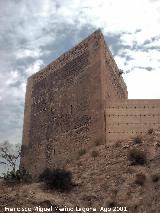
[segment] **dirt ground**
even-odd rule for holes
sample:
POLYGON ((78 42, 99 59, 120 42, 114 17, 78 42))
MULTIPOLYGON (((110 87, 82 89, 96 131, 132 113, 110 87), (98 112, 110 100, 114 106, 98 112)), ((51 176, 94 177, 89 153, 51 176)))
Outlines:
POLYGON ((156 131, 143 137, 140 143, 135 143, 134 140, 124 141, 120 141, 114 144, 106 145, 96 145, 85 154, 79 157, 79 159, 71 164, 68 164, 65 169, 71 171, 75 185, 72 191, 70 192, 63 193, 48 189, 46 189, 44 183, 20 184, 7 184, 1 180, 0 185, 0 212, 42 212, 42 210, 53 212, 112 212, 155 213, 160 213, 160 136, 160 132, 156 131), (129 158, 131 151, 136 149, 145 154, 145 162, 135 163, 129 158))

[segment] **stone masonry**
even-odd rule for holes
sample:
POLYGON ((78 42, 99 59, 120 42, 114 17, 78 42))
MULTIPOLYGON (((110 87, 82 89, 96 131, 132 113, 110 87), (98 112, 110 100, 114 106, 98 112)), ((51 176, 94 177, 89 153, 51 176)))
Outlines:
POLYGON ((68 162, 77 158, 80 152, 88 149, 98 141, 102 143, 107 143, 122 139, 127 139, 132 136, 145 133, 149 128, 160 128, 160 100, 128 100, 128 94, 126 86, 111 53, 106 44, 103 35, 99 29, 73 48, 59 57, 45 68, 28 78, 26 94, 25 105, 23 134, 22 155, 20 165, 30 172, 34 178, 38 177, 46 168, 52 169, 62 167, 68 162))

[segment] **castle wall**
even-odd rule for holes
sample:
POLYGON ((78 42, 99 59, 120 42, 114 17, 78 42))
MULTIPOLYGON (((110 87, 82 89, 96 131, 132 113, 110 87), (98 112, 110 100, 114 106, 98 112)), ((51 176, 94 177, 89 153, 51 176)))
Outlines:
POLYGON ((102 58, 103 62, 103 74, 104 90, 102 90, 106 93, 104 94, 105 100, 105 104, 107 105, 111 103, 109 102, 123 102, 128 99, 128 93, 126 85, 115 61, 110 50, 109 49, 106 44, 104 38, 103 39, 102 43, 103 49, 102 47, 103 54, 102 58))
POLYGON ((129 138, 141 135, 148 133, 149 128, 150 129, 156 129, 160 128, 160 100, 129 100, 122 103, 111 103, 107 106, 106 111, 107 129, 106 140, 109 142, 113 142, 115 141, 129 139, 129 138))
POLYGON ((35 177, 42 173, 45 168, 63 167, 68 161, 75 159, 79 154, 80 150, 87 149, 94 144, 96 140, 105 141, 105 121, 104 116, 105 108, 105 104, 103 96, 102 78, 103 76, 101 72, 102 68, 101 51, 101 40, 102 34, 96 32, 81 43, 60 57, 41 71, 32 76, 28 80, 25 107, 23 139, 21 163, 21 167, 26 169, 35 177))
POLYGON ((80 151, 89 149, 97 140, 103 143, 108 143, 128 139, 137 135, 142 135, 148 132, 151 128, 156 129, 160 127, 160 100, 128 100, 128 95, 127 88, 111 53, 106 44, 101 31, 97 31, 79 44, 61 56, 56 60, 37 73, 31 76, 28 80, 26 93, 24 119, 22 153, 20 165, 30 172, 35 179, 47 168, 63 167, 69 161, 76 159, 79 155, 80 151))

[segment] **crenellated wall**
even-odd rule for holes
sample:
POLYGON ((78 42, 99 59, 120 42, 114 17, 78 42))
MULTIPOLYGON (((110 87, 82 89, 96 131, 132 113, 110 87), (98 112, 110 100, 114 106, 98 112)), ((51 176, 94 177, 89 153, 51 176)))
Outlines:
POLYGON ((156 129, 160 128, 160 100, 132 100, 130 99, 123 103, 111 103, 107 106, 106 111, 107 135, 106 133, 107 141, 109 142, 113 142, 119 140, 123 140, 140 135, 147 134, 149 129, 156 129))

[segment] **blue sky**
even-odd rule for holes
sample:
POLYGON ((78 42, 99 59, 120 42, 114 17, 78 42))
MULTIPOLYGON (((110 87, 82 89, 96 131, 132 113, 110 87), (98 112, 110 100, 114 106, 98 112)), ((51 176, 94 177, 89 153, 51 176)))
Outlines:
POLYGON ((125 71, 124 78, 127 84, 129 93, 129 98, 160 98, 160 91, 159 87, 160 77, 160 19, 160 0, 88 0, 7 0, 1 0, 0 3, 0 93, 0 118, 1 122, 0 129, 0 142, 7 140, 13 143, 21 142, 25 90, 27 77, 36 72, 52 61, 62 53, 75 45, 99 27, 101 29, 119 67, 125 71))

